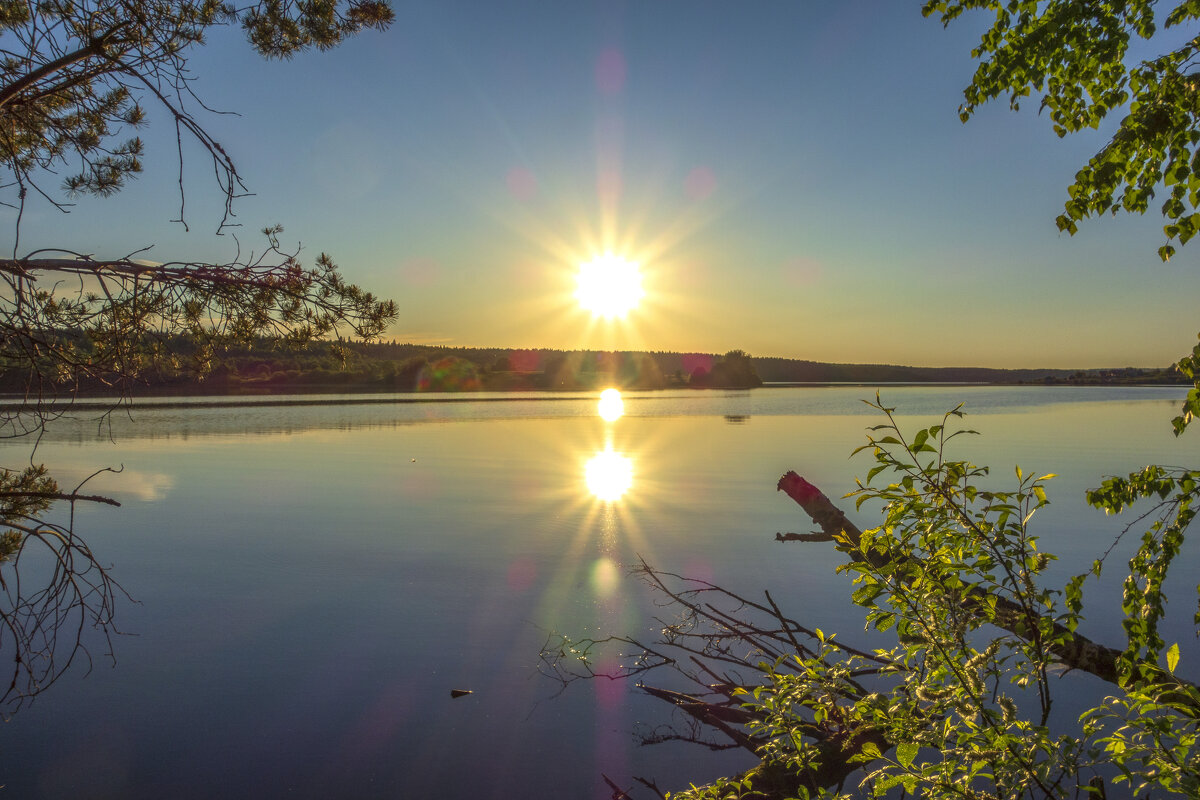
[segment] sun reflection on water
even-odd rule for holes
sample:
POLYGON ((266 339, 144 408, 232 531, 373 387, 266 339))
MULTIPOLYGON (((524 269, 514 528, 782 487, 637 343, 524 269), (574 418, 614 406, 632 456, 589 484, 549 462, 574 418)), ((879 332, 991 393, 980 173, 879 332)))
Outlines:
POLYGON ((620 391, 614 388, 608 388, 601 393, 598 405, 598 414, 605 422, 613 422, 620 418, 624 413, 624 406, 622 397, 620 391))
POLYGON ((610 444, 605 450, 595 454, 585 465, 585 478, 588 489, 598 499, 605 502, 616 502, 633 486, 633 465, 631 459, 620 453, 614 452, 610 444))

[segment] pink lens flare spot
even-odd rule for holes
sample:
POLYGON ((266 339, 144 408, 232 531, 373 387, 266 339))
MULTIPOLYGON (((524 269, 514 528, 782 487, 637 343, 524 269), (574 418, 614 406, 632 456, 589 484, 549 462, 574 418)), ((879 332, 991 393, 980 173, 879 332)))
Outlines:
POLYGON ((541 357, 537 350, 513 350, 508 353, 508 357, 514 371, 521 372, 534 372, 541 368, 541 357))
POLYGON ((694 558, 690 558, 685 562, 682 574, 688 576, 689 578, 710 583, 714 582, 714 571, 712 563, 710 561, 694 558))
POLYGON ((712 356, 703 354, 684 354, 681 358, 684 371, 689 374, 695 371, 699 368, 707 372, 711 370, 712 364, 712 356))
POLYGON ((597 702, 600 707, 606 709, 618 708, 625 700, 628 681, 620 677, 622 673, 619 661, 612 658, 604 658, 594 667, 597 677, 594 681, 597 702))
POLYGON ((412 711, 412 693, 408 685, 402 682, 387 688, 368 706, 343 740, 339 749, 343 757, 339 762, 365 766, 390 746, 398 732, 412 711))
POLYGON ((440 266, 436 261, 426 258, 416 258, 403 262, 400 266, 399 271, 402 278, 409 286, 418 287, 427 287, 436 283, 441 271, 440 266))
POLYGON ((517 558, 510 563, 507 572, 507 583, 509 588, 516 592, 522 593, 528 590, 533 584, 537 576, 537 568, 535 562, 529 557, 517 558))
POLYGON ((623 184, 621 174, 613 170, 604 170, 597 175, 597 196, 602 203, 610 205, 618 202, 622 194, 623 184))
POLYGON ((536 176, 529 170, 522 167, 514 167, 506 174, 506 184, 510 195, 523 202, 527 202, 535 198, 538 192, 538 182, 536 176))
POLYGON ((699 166, 692 169, 688 174, 684 183, 684 190, 687 197, 691 200, 695 201, 707 199, 716 191, 717 181, 715 176, 711 169, 705 166, 699 166))
POLYGON ((601 52, 595 63, 595 79, 597 88, 602 94, 611 95, 621 92, 624 86, 627 75, 626 61, 622 53, 616 49, 610 48, 601 52))
POLYGON ((783 276, 786 282, 794 286, 803 287, 810 286, 820 281, 824 271, 823 264, 813 259, 805 257, 799 257, 791 260, 784 265, 783 276))

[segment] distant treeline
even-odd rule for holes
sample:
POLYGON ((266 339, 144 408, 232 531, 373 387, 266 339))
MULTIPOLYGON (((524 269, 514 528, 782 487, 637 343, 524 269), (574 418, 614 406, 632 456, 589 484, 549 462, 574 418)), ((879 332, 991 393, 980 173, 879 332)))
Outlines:
POLYGON ((674 359, 661 358, 667 353, 453 348, 387 343, 318 345, 301 352, 276 350, 265 344, 242 353, 228 353, 202 381, 208 391, 328 389, 399 391, 473 391, 544 390, 577 391, 615 386, 622 389, 705 388, 752 388, 763 383, 754 370, 753 359, 741 351, 731 351, 722 356, 697 354, 674 359))
POLYGON ((1156 369, 1133 368, 1078 370, 1056 369, 1002 369, 975 367, 914 367, 893 365, 837 364, 778 358, 753 358, 754 364, 764 382, 902 383, 1093 384, 1138 384, 1185 384, 1189 382, 1172 366, 1156 369))
MULTIPOLYGON (((1173 368, 1157 369, 1049 370, 1011 370, 980 368, 927 368, 890 365, 834 364, 792 359, 753 357, 738 349, 721 355, 698 353, 444 347, 392 342, 352 343, 321 342, 297 350, 266 339, 252 345, 212 355, 185 339, 176 339, 170 349, 177 356, 169 363, 150 363, 136 375, 139 392, 220 394, 320 391, 422 391, 589 390, 612 386, 627 389, 698 388, 751 388, 766 383, 910 383, 1169 384, 1186 383, 1173 368)), ((0 370, 0 392, 24 392, 30 375, 0 370)), ((85 378, 79 384, 84 392, 103 392, 108 388, 103 380, 85 378)))

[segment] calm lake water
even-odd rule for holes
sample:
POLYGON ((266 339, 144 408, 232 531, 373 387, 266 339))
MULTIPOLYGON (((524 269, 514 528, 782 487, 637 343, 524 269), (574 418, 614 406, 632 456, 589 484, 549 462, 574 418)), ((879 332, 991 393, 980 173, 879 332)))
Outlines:
MULTIPOLYGON (((791 468, 837 498, 870 468, 869 455, 847 458, 876 419, 861 401, 876 390, 857 386, 627 395, 622 418, 602 421, 592 395, 423 398, 421 403, 140 407, 99 424, 84 410, 54 425, 35 455, 68 487, 102 466, 124 466, 87 484, 124 504, 81 508, 75 525, 138 603, 120 607, 115 668, 101 657, 88 677, 72 673, 0 728, 0 798, 607 798, 602 772, 628 787, 628 775, 653 777, 667 789, 750 766, 736 754, 729 760, 682 745, 636 748, 632 728, 668 720, 668 709, 621 683, 576 684, 563 693, 536 672, 538 651, 551 634, 642 633, 656 610, 644 587, 624 572, 639 556, 661 568, 712 580, 749 595, 767 588, 792 617, 855 641, 867 641, 829 545, 775 543, 776 531, 809 531, 809 521, 774 485, 791 468), (589 460, 607 451, 627 459, 629 488, 615 501, 600 501, 586 482, 589 460), (471 688, 473 695, 451 701, 452 688, 471 688)), ((1123 523, 1086 508, 1083 489, 1150 462, 1200 464, 1200 436, 1172 437, 1169 423, 1184 393, 1180 388, 883 387, 883 398, 913 424, 928 425, 961 401, 980 437, 961 437, 961 456, 992 465, 995 483, 1010 486, 1013 466, 1059 474, 1041 519, 1042 548, 1062 556, 1061 575, 1081 571, 1109 545, 1123 523)), ((1112 562, 1089 616, 1087 632, 1119 646, 1116 594, 1124 558, 1112 562)), ((1190 622, 1198 561, 1192 547, 1179 565, 1172 609, 1190 622)), ((28 463, 28 441, 0 447, 7 468, 28 463)), ((1179 635, 1183 666, 1200 661, 1200 647, 1190 633, 1179 635)), ((851 518, 864 528, 875 524, 866 509, 851 518)))

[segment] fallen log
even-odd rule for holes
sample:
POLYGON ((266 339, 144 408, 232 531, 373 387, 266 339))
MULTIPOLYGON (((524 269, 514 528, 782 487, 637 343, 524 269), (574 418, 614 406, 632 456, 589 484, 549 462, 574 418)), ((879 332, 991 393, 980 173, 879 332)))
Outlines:
MULTIPOLYGON (((826 540, 838 542, 837 547, 852 559, 882 566, 890 558, 874 548, 864 554, 862 546, 862 532, 820 490, 793 471, 787 471, 779 481, 776 488, 791 497, 820 528, 826 540)), ((1122 685, 1118 664, 1122 651, 1098 643, 1081 634, 1055 622, 1048 650, 1068 668, 1086 672, 1115 685, 1122 685)), ((991 597, 995 599, 994 613, 988 620, 998 627, 1028 641, 1031 625, 1025 610, 1017 603, 1007 598, 994 596, 978 586, 968 586, 964 602, 967 607, 983 611, 991 597)), ((1187 714, 1200 717, 1200 709, 1195 706, 1191 695, 1181 692, 1170 699, 1184 702, 1187 714)), ((1194 684, 1164 674, 1157 676, 1158 683, 1173 682, 1182 687, 1196 688, 1194 684)), ((1149 684, 1148 680, 1139 675, 1129 677, 1128 685, 1149 684)), ((777 535, 777 540, 788 541, 788 537, 777 535)), ((819 540, 812 537, 802 537, 809 541, 819 540)))

